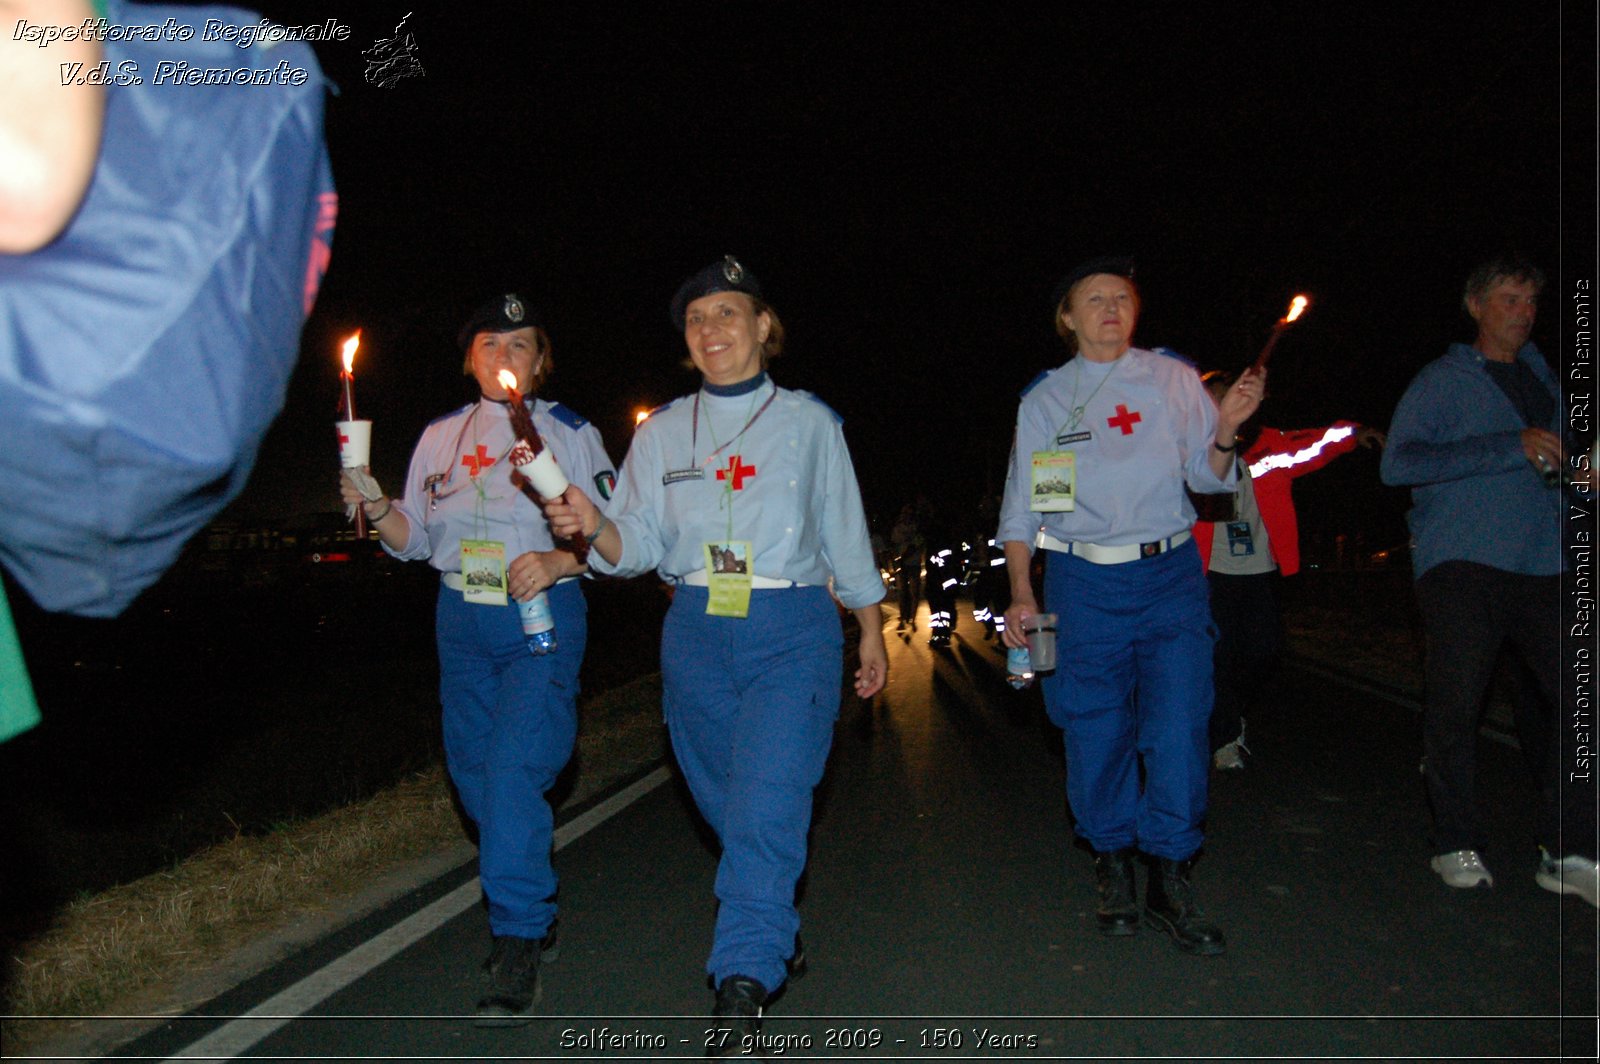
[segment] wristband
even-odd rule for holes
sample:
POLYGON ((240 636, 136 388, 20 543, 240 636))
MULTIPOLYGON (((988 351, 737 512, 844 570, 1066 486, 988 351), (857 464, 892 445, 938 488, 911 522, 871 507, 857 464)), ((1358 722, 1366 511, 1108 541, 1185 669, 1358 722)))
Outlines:
POLYGON ((1212 446, 1217 450, 1224 453, 1231 453, 1237 450, 1238 444, 1237 436, 1233 443, 1227 446, 1224 446, 1214 440, 1212 446))
POLYGON ((384 511, 380 514, 375 516, 367 514, 367 519, 374 524, 388 516, 393 509, 392 500, 385 499, 386 505, 384 511))
POLYGON ((593 533, 587 537, 592 542, 598 537, 606 526, 607 520, 603 512, 597 511, 598 521, 596 528, 593 533))

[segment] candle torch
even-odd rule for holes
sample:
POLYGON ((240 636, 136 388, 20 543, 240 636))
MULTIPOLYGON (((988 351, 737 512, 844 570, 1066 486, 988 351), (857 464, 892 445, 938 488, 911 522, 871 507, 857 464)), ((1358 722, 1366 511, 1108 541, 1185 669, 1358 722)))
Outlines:
MULTIPOLYGON (((353 396, 353 361, 360 342, 359 330, 344 341, 342 347, 341 396, 340 411, 342 417, 336 424, 340 448, 341 466, 347 469, 355 469, 367 465, 370 460, 371 420, 357 420, 353 396)), ((368 536, 367 523, 363 508, 357 504, 352 515, 357 541, 365 541, 368 536)))
POLYGON ((1287 314, 1276 322, 1266 343, 1251 368, 1252 372, 1260 373, 1264 370, 1280 337, 1302 314, 1309 304, 1309 297, 1303 294, 1294 296, 1287 314))
MULTIPOLYGON (((570 483, 558 465, 552 452, 544 445, 519 392, 515 375, 509 370, 501 369, 497 375, 498 381, 507 391, 512 429, 517 440, 508 456, 514 468, 523 478, 522 487, 525 492, 552 499, 562 496, 570 483)), ((580 563, 586 561, 588 550, 587 538, 579 530, 571 539, 572 551, 580 563)))

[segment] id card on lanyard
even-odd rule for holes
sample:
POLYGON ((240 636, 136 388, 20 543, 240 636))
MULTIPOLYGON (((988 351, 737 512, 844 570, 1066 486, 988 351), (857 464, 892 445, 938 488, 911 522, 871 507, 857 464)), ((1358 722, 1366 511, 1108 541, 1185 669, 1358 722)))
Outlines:
POLYGON ((752 585, 751 561, 752 553, 750 541, 726 541, 704 544, 709 593, 707 615, 740 618, 748 617, 752 585))
POLYGON ((1253 556, 1255 551, 1249 522, 1241 520, 1227 522, 1225 527, 1227 539, 1227 543, 1230 556, 1237 557, 1253 556))
POLYGON ((1071 451, 1034 451, 1032 455, 1030 509, 1035 512, 1068 512, 1075 510, 1076 454, 1071 451))
MULTIPOLYGON (((1032 452, 1030 510, 1036 512, 1070 512, 1075 510, 1076 478, 1076 451, 1055 449, 1032 452)), ((1081 405, 1076 400, 1084 372, 1080 363, 1073 379, 1073 391, 1066 419, 1058 429, 1053 442, 1059 448, 1092 440, 1094 434, 1080 428, 1086 409, 1117 368, 1114 362, 1081 405)))
MULTIPOLYGON (((463 599, 468 604, 503 606, 509 603, 506 564, 507 550, 504 542, 485 538, 465 538, 459 541, 460 567, 463 586, 463 599)), ((510 448, 497 459, 490 456, 474 432, 472 453, 463 455, 461 464, 469 469, 468 485, 474 493, 473 508, 474 523, 481 534, 488 532, 487 504, 490 500, 485 485, 488 469, 500 465, 510 448)), ((469 429, 475 427, 479 407, 474 409, 459 433, 451 456, 461 452, 469 429)), ((430 512, 454 491, 438 491, 439 477, 430 477, 426 485, 431 489, 430 512)), ((453 463, 442 481, 447 485, 455 469, 453 463)))
POLYGON ((464 600, 471 604, 505 606, 508 602, 508 590, 505 563, 506 550, 502 542, 489 540, 463 539, 460 543, 460 558, 464 600))
MULTIPOLYGON (((718 542, 708 542, 703 545, 709 594, 706 611, 708 615, 737 618, 748 618, 752 584, 753 551, 751 542, 732 539, 734 526, 733 511, 736 495, 744 490, 746 481, 756 477, 760 471, 755 465, 745 463, 741 454, 734 453, 726 469, 717 469, 717 480, 724 484, 719 494, 719 505, 727 515, 727 538, 718 542)), ((751 411, 743 427, 725 443, 717 444, 704 461, 708 464, 741 439, 776 397, 776 385, 758 410, 754 403, 760 389, 752 392, 751 411)), ((691 459, 697 449, 700 397, 697 392, 695 399, 691 448, 691 459)), ((708 427, 716 444, 715 430, 708 417, 708 427)), ((703 464, 693 460, 690 468, 700 468, 703 464)))
POLYGON ((1250 522, 1243 519, 1242 506, 1243 495, 1246 489, 1246 474, 1241 459, 1235 458, 1236 475, 1242 479, 1233 496, 1233 520, 1226 523, 1225 528, 1229 553, 1233 557, 1246 557, 1253 556, 1255 552, 1250 522))

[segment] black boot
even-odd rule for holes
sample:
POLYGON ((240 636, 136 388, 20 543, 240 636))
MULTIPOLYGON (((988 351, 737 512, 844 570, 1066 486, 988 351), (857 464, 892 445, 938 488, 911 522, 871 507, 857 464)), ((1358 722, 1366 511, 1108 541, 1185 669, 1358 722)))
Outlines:
POLYGON ((475 1025, 482 1027, 498 1027, 519 1026, 529 1022, 528 1012, 539 997, 540 942, 536 940, 496 935, 491 955, 484 966, 489 985, 488 991, 477 1003, 475 1025))
POLYGON ((808 971, 808 961, 804 944, 798 931, 795 936, 793 954, 785 961, 787 982, 794 982, 803 977, 808 971))
POLYGON ((1115 851, 1095 853, 1094 862, 1099 902, 1097 917, 1099 931, 1106 936, 1127 936, 1136 934, 1138 919, 1135 874, 1132 847, 1115 851))
POLYGON ((559 918, 554 918, 549 926, 546 933, 540 941, 540 966, 558 961, 560 952, 559 933, 559 918))
POLYGON ((1153 925, 1171 935, 1176 946, 1184 952, 1206 955, 1222 954, 1225 949, 1223 934, 1217 926, 1207 921, 1193 899, 1189 873, 1192 862, 1155 858, 1150 873, 1147 889, 1145 915, 1153 925))
POLYGON ((767 995, 766 989, 756 980, 734 974, 723 980, 717 990, 707 1054, 709 1059, 744 1056, 766 1057, 754 1040, 760 1033, 764 1006, 767 995))

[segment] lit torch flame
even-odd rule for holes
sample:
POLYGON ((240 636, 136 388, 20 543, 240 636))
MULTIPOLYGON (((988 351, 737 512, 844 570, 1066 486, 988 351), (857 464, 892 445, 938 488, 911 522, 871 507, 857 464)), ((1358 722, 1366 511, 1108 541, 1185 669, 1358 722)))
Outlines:
POLYGON ((514 373, 507 369, 501 369, 497 375, 497 380, 503 387, 509 391, 517 391, 517 379, 514 373))
POLYGON ((1309 304, 1309 297, 1302 294, 1293 297, 1287 315, 1274 324, 1265 345, 1252 366, 1252 371, 1259 373, 1264 371, 1278 340, 1288 326, 1297 320, 1309 304))
MULTIPOLYGON (((360 330, 356 330, 342 345, 342 356, 343 371, 340 378, 342 397, 342 416, 345 421, 354 422, 357 416, 353 398, 353 360, 360 341, 360 330)), ((354 511, 354 527, 357 539, 364 542, 368 539, 368 525, 365 513, 361 506, 355 506, 354 511)))
POLYGON ((650 411, 641 409, 636 412, 635 417, 635 421, 636 425, 642 424, 650 416, 650 411))
POLYGON ((342 359, 345 374, 353 373, 353 360, 360 341, 360 331, 358 330, 344 342, 342 350, 342 359))

